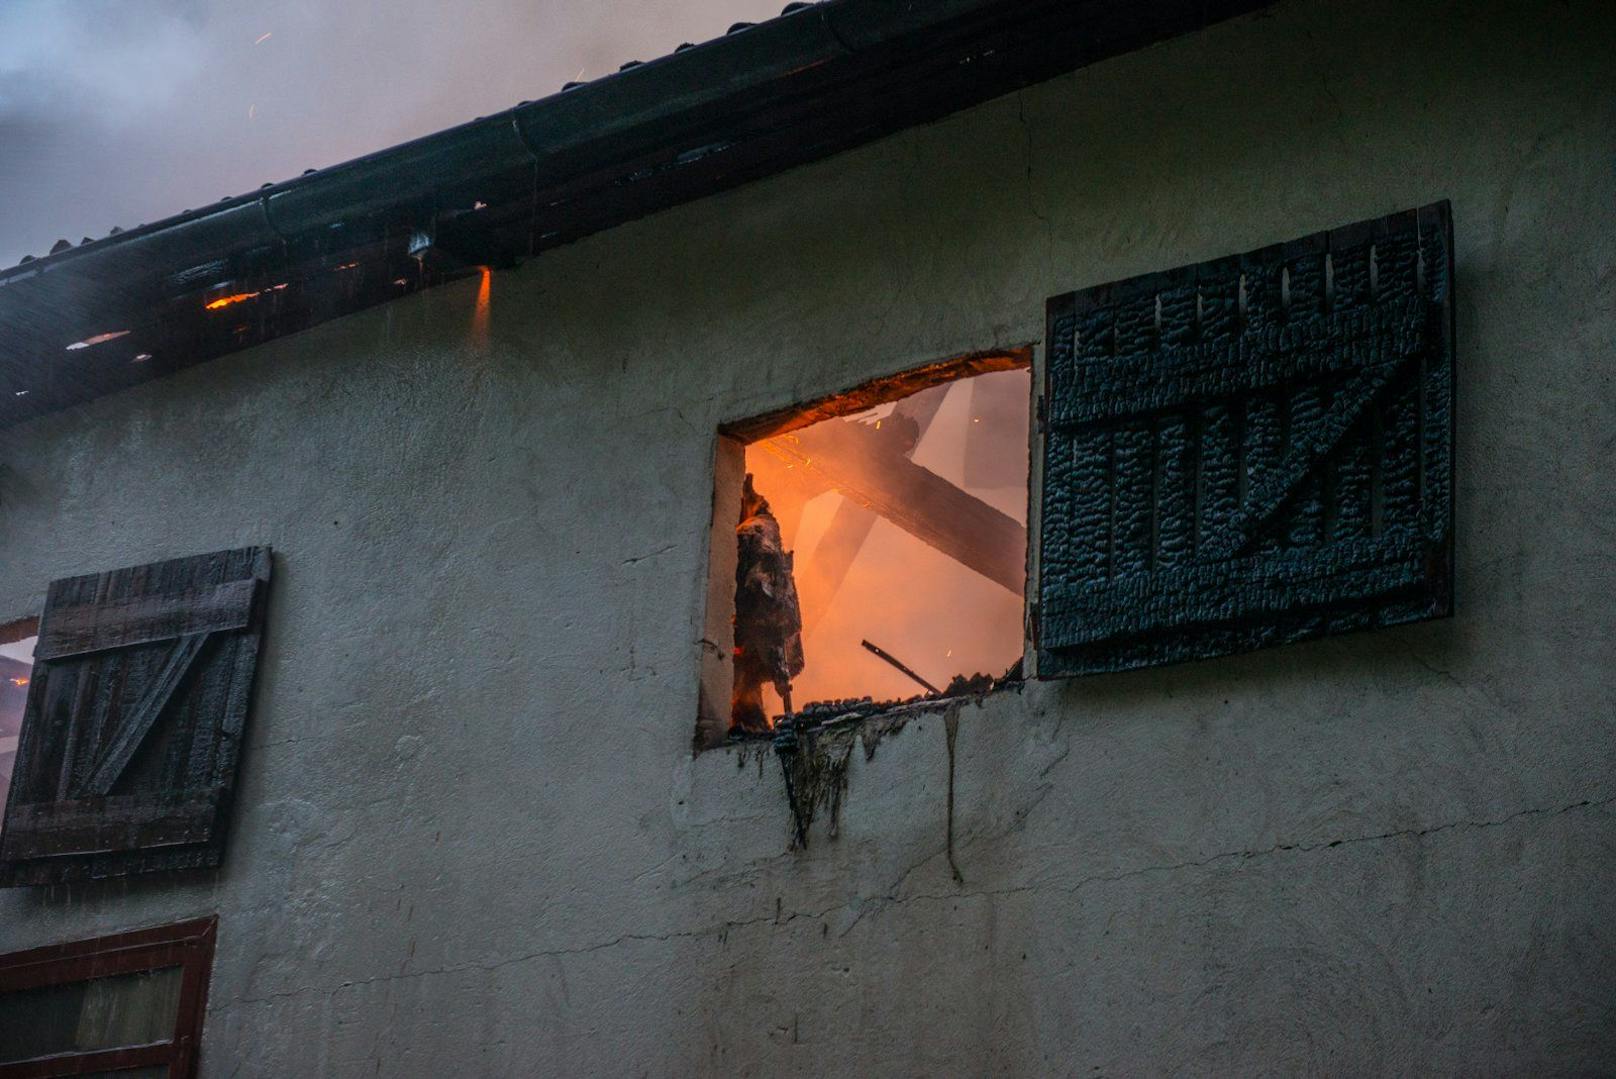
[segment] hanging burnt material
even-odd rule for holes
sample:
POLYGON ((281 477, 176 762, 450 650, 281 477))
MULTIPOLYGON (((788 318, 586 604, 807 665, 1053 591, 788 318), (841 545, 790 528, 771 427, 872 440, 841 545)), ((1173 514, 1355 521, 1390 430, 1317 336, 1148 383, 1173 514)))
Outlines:
POLYGON ((786 714, 791 712, 791 680, 804 669, 801 615, 793 572, 793 554, 784 550, 779 524, 765 499, 757 493, 750 473, 744 479, 740 521, 737 527, 737 555, 734 633, 735 647, 735 671, 731 721, 731 733, 765 733, 773 727, 763 706, 763 687, 772 686, 781 697, 786 714))

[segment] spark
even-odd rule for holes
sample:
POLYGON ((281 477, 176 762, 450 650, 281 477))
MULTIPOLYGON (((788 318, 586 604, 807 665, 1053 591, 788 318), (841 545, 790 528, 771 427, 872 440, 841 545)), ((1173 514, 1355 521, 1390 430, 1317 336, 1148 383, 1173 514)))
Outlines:
POLYGON ((152 354, 143 352, 134 356, 132 362, 138 363, 147 361, 152 358, 152 354))
POLYGON ((29 685, 29 678, 25 677, 14 677, 9 680, 13 685, 19 687, 29 685))
POLYGON ((249 122, 255 119, 256 104, 254 103, 249 105, 248 116, 249 122))
POLYGON ((254 46, 259 45, 270 39, 272 36, 272 32, 267 32, 259 36, 254 42, 254 46))
POLYGON ((126 330, 98 334, 65 346, 67 351, 74 351, 83 349, 128 335, 132 331, 126 330))

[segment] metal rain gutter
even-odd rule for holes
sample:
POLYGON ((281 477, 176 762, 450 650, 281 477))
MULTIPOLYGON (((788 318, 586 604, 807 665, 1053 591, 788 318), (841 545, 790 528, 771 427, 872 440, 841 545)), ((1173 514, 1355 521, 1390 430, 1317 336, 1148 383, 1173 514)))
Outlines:
POLYGON ((535 101, 341 164, 0 271, 0 427, 58 409, 490 266, 510 266, 551 246, 829 154, 1045 78, 1267 5, 1256 0, 827 0, 788 8, 784 15, 535 101))

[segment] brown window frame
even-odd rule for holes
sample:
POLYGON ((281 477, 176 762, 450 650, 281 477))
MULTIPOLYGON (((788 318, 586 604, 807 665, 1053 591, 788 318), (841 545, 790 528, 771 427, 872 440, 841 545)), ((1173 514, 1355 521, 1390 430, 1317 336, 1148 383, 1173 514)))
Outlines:
POLYGON ((63 1053, 0 1065, 0 1079, 38 1079, 135 1068, 167 1066, 170 1079, 192 1079, 197 1073, 198 1049, 216 938, 217 916, 0 955, 0 993, 92 980, 97 978, 177 967, 181 968, 181 986, 173 1036, 166 1042, 102 1050, 63 1053))

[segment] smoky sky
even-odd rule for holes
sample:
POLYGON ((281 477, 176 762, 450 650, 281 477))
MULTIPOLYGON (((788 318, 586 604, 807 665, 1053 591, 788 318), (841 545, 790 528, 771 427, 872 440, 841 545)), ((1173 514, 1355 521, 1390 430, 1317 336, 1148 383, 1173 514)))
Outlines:
POLYGON ((25 254, 43 255, 56 240, 104 236, 114 225, 126 228, 335 163, 554 92, 564 81, 612 73, 625 60, 659 57, 681 42, 719 37, 733 21, 759 21, 779 13, 781 0, 258 0, 0 0, 0 267, 13 265, 25 254))

